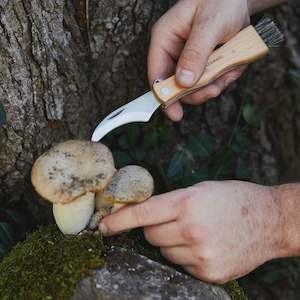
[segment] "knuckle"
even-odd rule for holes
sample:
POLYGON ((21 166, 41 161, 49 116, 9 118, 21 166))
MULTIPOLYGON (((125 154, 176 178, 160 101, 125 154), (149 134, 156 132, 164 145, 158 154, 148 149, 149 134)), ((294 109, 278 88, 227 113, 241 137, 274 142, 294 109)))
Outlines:
POLYGON ((181 236, 182 236, 184 240, 188 241, 190 243, 197 243, 201 242, 202 238, 201 229, 200 231, 200 226, 198 223, 194 223, 184 227, 183 228, 181 232, 181 236))
POLYGON ((170 203, 170 209, 172 209, 177 215, 181 214, 185 214, 188 211, 191 206, 192 202, 192 195, 193 195, 191 186, 187 188, 178 190, 178 193, 182 193, 182 196, 179 198, 171 202, 170 203))

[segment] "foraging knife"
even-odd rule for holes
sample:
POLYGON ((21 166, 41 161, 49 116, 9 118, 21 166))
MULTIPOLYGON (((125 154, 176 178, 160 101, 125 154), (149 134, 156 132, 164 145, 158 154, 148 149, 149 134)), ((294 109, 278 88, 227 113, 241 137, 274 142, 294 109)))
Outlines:
POLYGON ((162 81, 155 82, 151 91, 128 103, 115 110, 102 120, 93 133, 91 140, 97 142, 108 133, 114 129, 125 124, 133 122, 147 122, 158 107, 162 106, 164 108, 176 101, 210 83, 225 73, 240 65, 251 63, 263 57, 269 52, 269 48, 278 46, 283 40, 283 35, 271 18, 265 17, 254 27, 250 25, 241 31, 225 44, 215 50, 210 56, 206 67, 199 81, 192 88, 183 88, 176 84, 174 75, 162 81))

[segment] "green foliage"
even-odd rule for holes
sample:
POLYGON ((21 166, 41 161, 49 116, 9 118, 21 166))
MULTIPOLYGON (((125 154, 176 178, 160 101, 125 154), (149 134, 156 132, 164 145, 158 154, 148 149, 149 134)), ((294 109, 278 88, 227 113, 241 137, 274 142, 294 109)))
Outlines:
POLYGON ((244 120, 249 124, 251 124, 255 121, 256 115, 256 109, 254 105, 247 103, 243 108, 242 112, 244 120))
POLYGON ((296 81, 300 81, 300 69, 290 69, 288 73, 291 79, 296 81))
POLYGON ((0 262, 4 256, 8 254, 12 247, 21 239, 22 239, 26 231, 24 218, 16 211, 11 209, 5 208, 0 208, 0 262))
POLYGON ((4 107, 2 103, 0 103, 0 126, 4 125, 6 122, 6 115, 4 107))
POLYGON ((236 121, 236 125, 228 134, 228 138, 218 144, 213 136, 208 133, 199 132, 198 128, 192 128, 187 136, 184 137, 185 142, 178 143, 177 138, 172 131, 172 125, 166 121, 165 117, 155 116, 153 121, 149 123, 145 123, 129 124, 115 130, 104 138, 103 142, 109 146, 113 153, 117 168, 130 164, 139 164, 148 168, 156 180, 156 186, 159 193, 173 189, 188 186, 206 180, 234 179, 233 178, 246 180, 251 179, 251 172, 249 162, 249 154, 253 143, 249 137, 249 127, 256 122, 258 116, 255 106, 247 99, 247 104, 241 107, 241 112, 236 121))
POLYGON ((67 237, 60 233, 55 226, 41 228, 27 237, 25 242, 17 244, 8 256, 7 255, 0 265, 0 298, 3 300, 13 299, 17 300, 29 299, 33 300, 44 299, 57 299, 55 300, 69 299, 72 295, 78 281, 82 278, 88 275, 91 269, 102 266, 104 262, 103 257, 103 245, 101 236, 89 235, 72 236, 67 237))
POLYGON ((184 174, 184 168, 188 161, 188 160, 187 156, 185 152, 181 150, 178 150, 178 151, 174 153, 170 161, 167 173, 167 175, 170 179, 171 178, 179 176, 182 177, 184 174))

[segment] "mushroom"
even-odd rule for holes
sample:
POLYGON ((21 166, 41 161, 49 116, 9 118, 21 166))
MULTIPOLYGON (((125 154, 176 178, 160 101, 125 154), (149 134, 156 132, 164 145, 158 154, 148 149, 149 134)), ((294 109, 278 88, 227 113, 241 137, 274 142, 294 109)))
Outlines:
POLYGON ((152 194, 154 189, 154 181, 150 173, 145 169, 139 166, 132 165, 128 165, 120 169, 113 177, 111 181, 105 190, 96 194, 96 209, 101 213, 102 217, 108 214, 116 211, 126 205, 130 204, 134 204, 142 202, 149 198, 152 194))
POLYGON ((44 198, 53 203, 53 212, 56 223, 62 232, 66 234, 76 234, 86 227, 94 210, 95 202, 95 193, 103 190, 107 186, 116 170, 111 152, 107 147, 100 143, 93 143, 88 141, 70 140, 55 146, 38 158, 33 167, 31 177, 32 183, 36 191, 44 198))
POLYGON ((65 234, 76 234, 83 230, 88 224, 94 212, 95 206, 95 193, 87 193, 86 195, 82 196, 67 204, 53 204, 53 213, 55 221, 60 230, 65 234))

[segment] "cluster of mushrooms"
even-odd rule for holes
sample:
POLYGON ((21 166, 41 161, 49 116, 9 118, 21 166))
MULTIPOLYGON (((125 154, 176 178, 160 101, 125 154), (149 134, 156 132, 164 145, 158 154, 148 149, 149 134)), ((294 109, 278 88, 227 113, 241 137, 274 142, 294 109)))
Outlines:
POLYGON ((111 151, 103 144, 86 141, 76 140, 70 140, 55 146, 39 157, 33 165, 31 177, 32 183, 36 191, 45 199, 53 203, 53 213, 56 223, 61 231, 65 234, 78 234, 86 228, 95 229, 102 218, 107 215, 116 211, 126 205, 138 203, 146 200, 152 195, 154 188, 154 182, 150 173, 145 169, 139 166, 129 165, 117 170, 116 169, 111 151))

